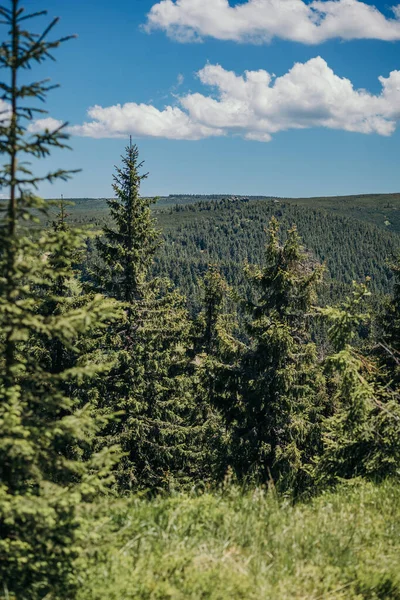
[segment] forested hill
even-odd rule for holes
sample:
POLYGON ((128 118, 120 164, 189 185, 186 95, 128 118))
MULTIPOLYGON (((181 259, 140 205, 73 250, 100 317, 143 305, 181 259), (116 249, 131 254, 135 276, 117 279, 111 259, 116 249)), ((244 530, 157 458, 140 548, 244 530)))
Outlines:
MULTIPOLYGON (((155 268, 157 274, 166 275, 197 304, 200 292, 198 282, 210 263, 220 263, 229 282, 240 286, 243 281, 243 265, 244 261, 262 262, 265 239, 264 231, 271 217, 276 215, 284 231, 296 224, 305 245, 317 260, 326 263, 329 275, 324 292, 326 296, 335 299, 352 280, 362 281, 367 275, 371 277, 373 290, 383 293, 389 292, 392 274, 386 265, 400 249, 400 195, 379 195, 335 198, 290 199, 207 196, 172 196, 160 199, 154 207, 159 224, 164 233, 165 243, 157 254, 155 268)), ((105 199, 77 199, 69 209, 71 223, 86 225, 94 229, 100 228, 110 220, 105 199)))
POLYGON ((272 216, 278 217, 283 233, 295 223, 305 246, 320 261, 326 263, 330 277, 335 281, 327 284, 336 290, 344 284, 349 284, 354 280, 362 280, 367 276, 371 276, 373 289, 384 293, 390 289, 391 273, 386 264, 399 252, 400 235, 364 221, 284 201, 274 202, 258 201, 219 201, 203 202, 190 206, 178 206, 157 214, 166 242, 157 257, 157 272, 166 274, 192 298, 198 293, 198 277, 203 275, 210 263, 221 263, 225 275, 230 282, 240 286, 243 279, 243 263, 247 261, 253 263, 262 263, 265 241, 265 229, 272 216))
POLYGON ((373 194, 371 195, 361 195, 355 196, 333 197, 302 198, 290 199, 286 201, 302 207, 324 209, 336 215, 351 217, 361 221, 371 223, 388 230, 400 233, 400 194, 373 194))
POLYGON ((301 198, 283 198, 267 196, 249 196, 221 195, 206 196, 196 195, 172 195, 159 199, 158 206, 179 205, 187 205, 202 201, 240 200, 273 202, 277 203, 283 202, 302 207, 327 210, 337 215, 351 217, 361 221, 371 223, 388 230, 400 233, 400 194, 367 194, 363 195, 301 198))
MULTIPOLYGON (((332 197, 296 198, 282 198, 266 196, 209 195, 181 194, 157 198, 156 209, 168 209, 177 205, 184 206, 211 201, 220 202, 224 204, 227 200, 233 202, 240 200, 246 202, 255 202, 264 201, 268 204, 278 204, 283 202, 295 206, 327 211, 337 216, 347 216, 363 222, 374 224, 388 231, 400 233, 400 194, 378 194, 332 197)), ((105 198, 76 198, 69 201, 75 205, 70 209, 72 221, 79 222, 101 222, 108 217, 108 209, 105 198)))

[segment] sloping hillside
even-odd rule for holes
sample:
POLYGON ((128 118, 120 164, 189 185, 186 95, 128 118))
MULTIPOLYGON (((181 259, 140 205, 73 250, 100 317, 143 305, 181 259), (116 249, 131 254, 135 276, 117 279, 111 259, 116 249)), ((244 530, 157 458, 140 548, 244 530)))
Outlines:
POLYGON ((208 263, 220 263, 229 281, 237 285, 242 284, 242 266, 245 261, 262 262, 265 239, 265 230, 271 217, 276 215, 284 231, 296 223, 304 244, 319 261, 326 263, 331 278, 339 284, 349 284, 354 280, 362 280, 369 275, 372 279, 372 288, 383 293, 390 289, 391 273, 386 264, 398 251, 400 244, 400 235, 383 230, 374 225, 343 216, 336 216, 327 211, 298 206, 284 201, 278 203, 261 201, 248 202, 240 201, 205 202, 185 207, 178 206, 167 213, 159 213, 158 218, 164 233, 166 243, 160 251, 156 264, 158 274, 168 274, 174 282, 191 296, 196 295, 198 277, 206 270, 208 263))
MULTIPOLYGON (((361 280, 368 276, 372 278, 372 289, 385 294, 390 288, 391 274, 387 264, 398 251, 400 246, 400 194, 333 198, 288 199, 185 196, 163 198, 153 209, 164 234, 165 242, 158 255, 155 266, 155 273, 169 276, 195 303, 198 295, 198 278, 203 274, 210 263, 220 263, 230 283, 242 285, 242 266, 245 261, 254 262, 262 261, 265 238, 264 230, 272 216, 279 218, 283 231, 296 224, 305 245, 319 261, 326 263, 330 278, 325 291, 326 296, 336 296, 354 279, 361 280)), ((76 199, 69 209, 71 223, 99 230, 109 220, 106 199, 76 199)))

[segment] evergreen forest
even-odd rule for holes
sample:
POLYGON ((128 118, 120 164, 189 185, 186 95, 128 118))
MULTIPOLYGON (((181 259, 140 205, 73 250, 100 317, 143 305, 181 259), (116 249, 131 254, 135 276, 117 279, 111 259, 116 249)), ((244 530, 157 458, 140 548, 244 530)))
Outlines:
POLYGON ((0 7, 2 80, 0 204, 0 597, 5 600, 254 599, 400 599, 400 507, 400 195, 297 199, 231 196, 169 196, 158 200, 141 196, 141 185, 148 176, 137 144, 131 139, 121 143, 121 154, 110 167, 111 199, 43 200, 36 191, 43 182, 67 181, 75 173, 61 168, 44 173, 36 164, 56 150, 68 149, 68 128, 32 130, 29 123, 42 112, 53 84, 34 78, 35 68, 50 59, 69 38, 57 38, 57 18, 37 35, 34 20, 45 13, 29 13, 18 0, 11 0, 0 7))

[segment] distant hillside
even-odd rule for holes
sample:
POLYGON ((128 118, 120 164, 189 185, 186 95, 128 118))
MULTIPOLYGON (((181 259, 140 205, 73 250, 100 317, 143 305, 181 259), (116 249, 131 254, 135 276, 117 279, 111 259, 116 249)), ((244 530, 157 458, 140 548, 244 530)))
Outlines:
POLYGON ((256 200, 270 200, 275 197, 269 196, 248 196, 229 194, 202 195, 190 194, 180 194, 176 195, 172 194, 167 197, 162 197, 158 199, 157 205, 160 206, 183 205, 195 204, 202 201, 222 201, 227 199, 232 201, 241 200, 247 200, 251 201, 256 200))
MULTIPOLYGON (((296 206, 328 211, 338 216, 345 216, 376 225, 380 228, 395 232, 400 234, 400 193, 398 194, 378 194, 332 197, 296 198, 282 198, 267 196, 237 196, 229 194, 223 195, 203 195, 187 194, 171 195, 158 198, 154 210, 167 209, 176 205, 185 206, 210 201, 222 202, 229 200, 234 202, 238 200, 253 202, 264 201, 268 203, 278 204, 284 202, 296 206)), ((96 199, 92 198, 76 198, 68 201, 75 203, 70 209, 71 221, 90 223, 101 222, 109 216, 105 198, 96 199)))
POLYGON ((271 217, 276 216, 281 224, 283 233, 295 223, 304 243, 319 261, 326 263, 330 276, 326 285, 332 288, 324 293, 328 296, 336 296, 354 280, 362 280, 367 276, 372 277, 372 288, 381 293, 389 291, 391 283, 391 272, 386 265, 400 250, 400 235, 390 231, 384 231, 375 225, 364 221, 284 201, 278 203, 261 201, 214 201, 200 203, 190 206, 177 206, 166 212, 160 212, 157 216, 164 233, 166 243, 161 249, 156 262, 156 272, 168 274, 172 280, 193 298, 198 294, 197 281, 211 263, 220 263, 228 280, 238 286, 243 286, 242 266, 245 261, 262 263, 265 241, 265 230, 271 217))
MULTIPOLYGON (((400 194, 325 198, 283 199, 264 197, 260 198, 239 196, 170 196, 159 200, 154 210, 165 239, 165 245, 160 249, 155 266, 155 273, 162 275, 167 275, 197 304, 199 297, 198 279, 203 275, 209 263, 219 263, 229 281, 239 287, 243 285, 243 261, 262 262, 265 239, 265 230, 272 215, 278 218, 284 230, 296 224, 305 245, 319 261, 326 263, 329 273, 324 293, 325 297, 337 297, 354 280, 361 280, 368 276, 372 277, 372 288, 381 293, 389 292, 391 284, 391 273, 386 264, 400 251, 400 194)), ((105 199, 82 199, 74 200, 75 205, 69 208, 70 223, 98 230, 110 220, 105 199)))
POLYGON ((361 221, 372 223, 382 228, 399 233, 400 233, 400 194, 373 194, 367 195, 336 197, 328 197, 285 199, 284 201, 293 204, 310 208, 324 209, 337 215, 351 217, 361 221))
MULTIPOLYGON (((109 212, 106 198, 73 198, 64 200, 71 205, 68 210, 70 214, 70 220, 72 223, 91 224, 100 224, 107 220, 109 212)), ((247 197, 245 196, 223 195, 171 195, 164 197, 158 197, 156 202, 153 206, 155 211, 167 209, 176 206, 185 206, 195 204, 204 201, 223 201, 227 199, 231 201, 241 200, 254 201, 260 200, 271 201, 272 197, 260 196, 247 197)), ((54 203, 58 200, 51 199, 54 203)), ((54 212, 57 212, 55 207, 54 212)))

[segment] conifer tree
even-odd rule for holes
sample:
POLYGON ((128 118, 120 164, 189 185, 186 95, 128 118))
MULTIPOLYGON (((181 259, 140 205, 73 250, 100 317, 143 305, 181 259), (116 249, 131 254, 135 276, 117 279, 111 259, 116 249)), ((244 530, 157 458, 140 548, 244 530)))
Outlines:
MULTIPOLYGON (((73 203, 66 203, 62 197, 60 202, 56 204, 58 211, 47 234, 52 239, 53 249, 46 256, 50 269, 56 274, 49 288, 48 282, 42 289, 42 296, 37 308, 37 313, 47 317, 53 317, 97 307, 98 318, 88 323, 83 335, 77 335, 73 343, 66 344, 59 338, 48 340, 42 336, 37 347, 31 342, 31 351, 35 352, 36 359, 41 361, 55 374, 68 370, 72 376, 73 372, 80 380, 79 387, 72 382, 68 384, 77 401, 80 396, 83 404, 88 397, 89 390, 93 390, 92 396, 96 394, 96 389, 93 385, 93 379, 103 375, 111 365, 102 352, 102 346, 109 326, 122 320, 124 314, 120 303, 95 294, 84 286, 80 279, 82 263, 84 259, 87 240, 91 238, 90 232, 71 227, 68 221, 69 214, 66 208, 73 203), (82 378, 84 372, 87 386, 82 378)), ((53 203, 49 202, 51 209, 53 203)))
MULTIPOLYGON (((49 263, 49 267, 56 275, 50 288, 46 283, 42 290, 43 296, 41 304, 37 307, 37 312, 47 317, 60 315, 75 306, 71 297, 78 293, 79 284, 77 276, 77 268, 83 256, 84 239, 82 233, 77 230, 71 230, 67 223, 68 215, 65 201, 62 197, 58 205, 58 212, 52 222, 50 233, 53 237, 54 246, 51 252, 47 254, 45 258, 49 263)), ((58 337, 48 341, 47 337, 42 335, 42 345, 34 349, 39 357, 42 351, 41 359, 47 361, 50 370, 54 373, 59 373, 73 364, 71 348, 66 346, 58 337)))
POLYGON ((139 152, 136 145, 132 145, 132 140, 126 150, 125 155, 121 157, 123 167, 115 167, 117 172, 113 176, 113 189, 116 197, 107 201, 110 211, 111 220, 116 227, 105 227, 101 238, 97 240, 98 251, 103 262, 100 283, 109 295, 127 303, 128 307, 132 306, 142 299, 145 294, 148 283, 146 279, 156 251, 160 243, 160 235, 155 226, 150 207, 154 200, 140 197, 140 184, 149 175, 140 173, 143 163, 139 161, 139 152))
POLYGON ((109 201, 113 226, 105 228, 104 236, 98 240, 98 250, 102 262, 99 266, 100 288, 113 297, 124 302, 126 307, 126 318, 124 324, 110 330, 110 339, 115 365, 109 377, 103 381, 104 389, 99 402, 103 410, 120 413, 120 421, 106 430, 105 443, 119 443, 126 455, 119 465, 118 477, 121 489, 144 487, 153 489, 167 486, 175 479, 181 480, 193 476, 199 450, 195 442, 196 435, 201 429, 197 409, 193 401, 189 371, 190 324, 184 298, 171 288, 169 281, 152 278, 149 271, 160 239, 150 208, 151 200, 140 197, 140 184, 147 175, 142 175, 137 146, 130 144, 122 158, 122 166, 114 177, 114 190, 116 198, 109 201))
POLYGON ((224 422, 223 415, 227 414, 227 408, 232 405, 238 383, 237 375, 238 371, 238 361, 243 345, 237 338, 238 325, 234 315, 227 312, 228 296, 230 290, 217 265, 210 265, 206 274, 200 284, 203 294, 201 311, 195 322, 196 332, 195 355, 195 393, 198 405, 202 408, 204 421, 207 425, 205 444, 208 448, 207 458, 209 471, 215 481, 224 477, 229 466, 229 429, 224 422))
POLYGON ((220 321, 223 303, 228 291, 228 287, 226 282, 219 272, 217 265, 211 265, 201 283, 204 295, 203 300, 203 309, 200 320, 201 324, 200 347, 210 356, 216 354, 218 347, 218 326, 220 321))
POLYGON ((378 328, 376 353, 380 358, 380 364, 381 368, 386 370, 386 377, 390 377, 393 385, 400 386, 400 257, 391 266, 394 279, 393 290, 391 296, 387 299, 382 312, 378 315, 377 322, 378 328))
MULTIPOLYGON (((34 65, 42 62, 67 38, 48 40, 57 20, 53 20, 41 35, 27 31, 26 22, 46 12, 26 14, 19 0, 10 0, 7 6, 0 6, 0 23, 6 27, 8 36, 1 46, 0 63, 10 80, 0 84, 3 94, 3 106, 0 124, 0 152, 4 158, 0 174, 0 185, 10 198, 1 205, 0 224, 0 527, 0 588, 6 597, 41 599, 47 596, 72 599, 75 594, 74 560, 78 549, 76 507, 84 494, 88 495, 106 483, 110 454, 92 455, 89 463, 82 460, 80 448, 89 448, 97 427, 89 406, 76 409, 73 399, 65 393, 65 383, 85 374, 59 368, 37 358, 33 349, 39 339, 54 349, 54 341, 70 348, 97 321, 104 319, 104 301, 96 297, 87 306, 61 312, 39 310, 45 296, 50 305, 57 302, 58 286, 71 274, 68 262, 56 262, 53 257, 67 254, 68 246, 76 247, 74 236, 32 227, 33 221, 40 224, 37 215, 46 214, 47 204, 34 193, 41 181, 67 180, 71 173, 61 169, 37 177, 32 171, 26 157, 37 159, 48 156, 52 148, 65 148, 67 136, 63 127, 30 134, 29 125, 35 114, 44 112, 26 101, 44 100, 52 87, 46 80, 27 83, 21 75, 34 65)), ((112 310, 108 301, 107 311, 112 310)))
POLYGON ((376 356, 363 353, 357 340, 360 326, 370 321, 371 317, 365 308, 366 301, 371 295, 367 284, 354 284, 353 292, 337 307, 320 308, 319 312, 330 322, 329 334, 334 352, 326 361, 327 371, 331 378, 331 386, 333 393, 333 414, 325 420, 323 438, 324 444, 323 451, 316 461, 316 478, 320 485, 324 486, 342 479, 349 479, 359 476, 369 477, 375 480, 390 476, 398 475, 398 466, 400 458, 400 413, 397 388, 392 386, 394 382, 385 378, 386 372, 380 368, 376 356))
POLYGON ((296 228, 291 229, 284 244, 280 244, 278 223, 275 218, 270 221, 264 266, 259 267, 246 266, 246 274, 251 286, 253 298, 243 304, 249 316, 247 328, 249 338, 248 347, 241 360, 241 369, 238 398, 229 417, 232 421, 233 453, 236 470, 241 477, 251 476, 260 481, 268 481, 271 477, 280 487, 305 485, 312 456, 319 442, 320 422, 325 403, 324 382, 317 360, 315 344, 311 340, 310 332, 307 321, 315 296, 316 287, 321 278, 323 267, 313 265, 309 257, 301 246, 296 228))

